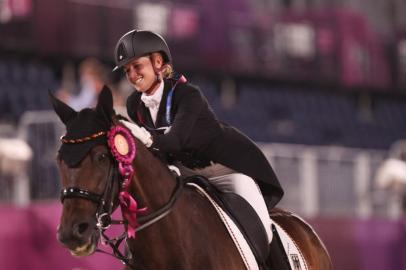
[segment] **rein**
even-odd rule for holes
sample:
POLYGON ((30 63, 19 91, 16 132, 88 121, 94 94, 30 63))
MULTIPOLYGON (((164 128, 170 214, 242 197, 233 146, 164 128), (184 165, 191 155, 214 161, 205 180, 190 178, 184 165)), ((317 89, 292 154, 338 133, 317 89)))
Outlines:
POLYGON ((88 200, 98 205, 96 216, 97 223, 95 229, 99 231, 102 244, 110 246, 113 252, 109 253, 100 249, 96 249, 96 251, 113 256, 130 268, 135 269, 129 260, 134 259, 127 242, 128 238, 135 238, 136 233, 155 223, 170 213, 174 205, 182 192, 184 184, 180 177, 176 177, 177 183, 167 203, 157 210, 147 215, 147 208, 138 208, 138 203, 128 191, 129 186, 134 175, 134 169, 132 163, 136 155, 136 148, 135 141, 131 134, 127 129, 120 125, 113 125, 109 132, 99 132, 94 135, 90 135, 85 139, 65 140, 61 138, 62 143, 80 143, 89 140, 88 138, 94 139, 100 136, 107 136, 107 140, 110 151, 114 159, 118 163, 110 166, 106 185, 103 194, 98 194, 82 188, 74 187, 68 187, 61 190, 61 202, 69 198, 80 198, 88 200), (121 225, 125 226, 124 232, 118 236, 111 239, 104 232, 112 225, 121 225), (124 220, 113 220, 111 216, 115 209, 114 194, 119 191, 118 199, 124 220), (119 248, 124 242, 127 255, 123 255, 119 248), (119 190, 115 190, 115 181, 119 190), (137 214, 143 215, 137 218, 137 214))

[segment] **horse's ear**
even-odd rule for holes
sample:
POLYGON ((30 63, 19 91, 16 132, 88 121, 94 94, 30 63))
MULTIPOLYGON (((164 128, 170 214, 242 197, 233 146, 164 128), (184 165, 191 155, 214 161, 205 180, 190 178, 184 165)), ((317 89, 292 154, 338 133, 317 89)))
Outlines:
POLYGON ((111 91, 108 86, 104 85, 104 86, 102 90, 99 95, 98 102, 96 107, 96 111, 103 114, 109 118, 110 119, 115 113, 113 107, 113 99, 111 91))
POLYGON ((69 106, 55 97, 51 92, 50 90, 49 93, 50 100, 54 109, 56 113, 64 124, 66 125, 70 120, 77 116, 77 112, 69 106))

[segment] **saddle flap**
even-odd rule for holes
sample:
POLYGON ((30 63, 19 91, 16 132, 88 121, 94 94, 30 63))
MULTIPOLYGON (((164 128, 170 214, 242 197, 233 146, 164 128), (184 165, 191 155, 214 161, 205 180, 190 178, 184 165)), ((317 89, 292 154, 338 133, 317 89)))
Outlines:
POLYGON ((238 227, 240 231, 249 245, 259 265, 264 266, 269 253, 269 247, 266 232, 258 215, 251 205, 239 195, 232 193, 225 193, 220 191, 210 184, 208 180, 201 176, 193 176, 185 179, 186 182, 196 184, 205 190, 212 199, 222 208, 238 227))

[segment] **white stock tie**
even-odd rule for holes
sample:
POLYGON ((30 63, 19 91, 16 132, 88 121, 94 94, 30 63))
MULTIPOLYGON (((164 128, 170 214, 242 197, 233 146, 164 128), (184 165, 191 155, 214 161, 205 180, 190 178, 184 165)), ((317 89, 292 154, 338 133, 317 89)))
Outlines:
POLYGON ((149 96, 143 95, 142 94, 141 99, 147 108, 152 109, 156 109, 157 106, 158 108, 159 103, 160 102, 153 97, 155 96, 149 96))

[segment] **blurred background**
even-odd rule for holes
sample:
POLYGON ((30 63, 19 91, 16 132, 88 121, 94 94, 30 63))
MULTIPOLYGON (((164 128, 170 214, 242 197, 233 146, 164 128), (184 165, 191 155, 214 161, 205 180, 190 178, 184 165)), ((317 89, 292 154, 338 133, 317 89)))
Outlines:
POLYGON ((133 91, 120 72, 112 74, 114 44, 126 32, 134 28, 153 30, 165 36, 172 51, 175 69, 185 74, 189 81, 200 86, 220 119, 238 127, 258 143, 272 164, 287 194, 279 205, 300 215, 312 224, 327 246, 336 269, 359 270, 377 270, 406 269, 406 142, 406 91, 406 2, 402 0, 192 0, 161 1, 110 0, 0 0, 0 269, 120 269, 120 263, 106 255, 95 255, 85 259, 75 259, 56 242, 55 235, 61 208, 58 200, 60 187, 55 158, 64 129, 52 111, 48 97, 49 90, 76 109, 92 106, 102 85, 107 83, 113 90, 116 110, 125 115, 125 98, 133 91))

